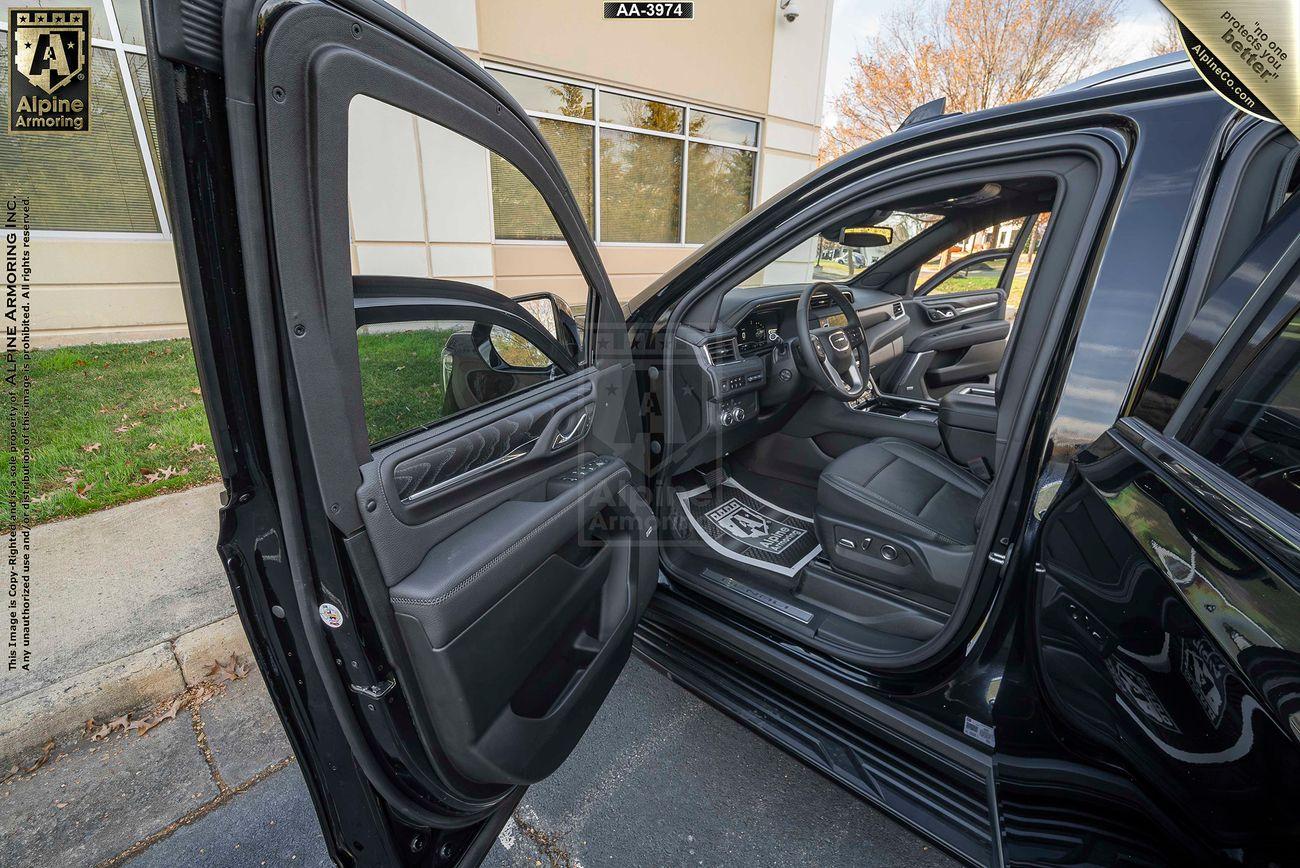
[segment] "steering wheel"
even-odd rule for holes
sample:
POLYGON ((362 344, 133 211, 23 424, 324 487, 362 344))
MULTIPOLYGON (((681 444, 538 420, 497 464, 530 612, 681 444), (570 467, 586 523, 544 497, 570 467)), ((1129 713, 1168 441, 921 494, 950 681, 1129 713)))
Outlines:
POLYGON ((869 387, 869 363, 864 367, 862 356, 865 335, 856 311, 839 287, 831 283, 822 282, 809 285, 800 296, 796 316, 801 357, 814 381, 821 389, 846 402, 860 398, 869 387), (843 326, 812 327, 812 297, 819 294, 828 296, 844 314, 847 324, 843 326))

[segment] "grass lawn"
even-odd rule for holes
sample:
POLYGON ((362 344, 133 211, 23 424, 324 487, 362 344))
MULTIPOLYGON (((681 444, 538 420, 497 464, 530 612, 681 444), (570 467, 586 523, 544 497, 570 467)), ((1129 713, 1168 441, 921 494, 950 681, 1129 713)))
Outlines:
POLYGON ((181 489, 219 477, 189 341, 175 340, 134 344, 85 346, 35 351, 32 369, 33 523, 81 514, 167 491, 181 489))
MULTIPOLYGON (((189 340, 174 340, 143 343, 94 345, 35 351, 32 368, 33 524, 77 515, 218 479, 220 475, 212 444, 189 340)), ((433 421, 442 416, 442 347, 451 331, 431 330, 360 336, 363 391, 372 438, 378 440, 433 421)))

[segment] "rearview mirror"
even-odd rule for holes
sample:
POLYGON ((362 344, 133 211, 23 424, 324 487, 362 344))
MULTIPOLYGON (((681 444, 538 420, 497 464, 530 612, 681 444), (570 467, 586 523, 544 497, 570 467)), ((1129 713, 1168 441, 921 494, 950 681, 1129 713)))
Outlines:
POLYGON ((828 240, 848 247, 863 248, 885 246, 892 244, 893 240, 893 228, 888 226, 869 226, 849 226, 822 233, 822 237, 828 240))

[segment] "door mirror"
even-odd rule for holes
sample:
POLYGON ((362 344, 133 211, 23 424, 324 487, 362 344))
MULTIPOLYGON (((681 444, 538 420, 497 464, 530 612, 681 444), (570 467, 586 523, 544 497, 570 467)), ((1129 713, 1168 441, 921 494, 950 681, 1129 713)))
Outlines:
POLYGON ((539 324, 577 359, 581 357, 582 337, 582 329, 567 302, 552 293, 536 293, 514 296, 512 299, 537 320, 539 324))

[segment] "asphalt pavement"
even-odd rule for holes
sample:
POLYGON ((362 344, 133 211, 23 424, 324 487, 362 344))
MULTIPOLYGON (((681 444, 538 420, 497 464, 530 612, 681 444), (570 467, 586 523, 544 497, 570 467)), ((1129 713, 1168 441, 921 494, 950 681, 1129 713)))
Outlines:
MULTIPOLYGON (((934 847, 682 689, 642 662, 632 661, 575 753, 550 779, 530 789, 486 861, 491 866, 698 865, 945 865, 953 863, 934 847)), ((311 802, 256 674, 204 704, 192 720, 169 721, 143 737, 115 736, 106 742, 84 742, 61 750, 44 768, 0 787, 6 810, 0 818, 0 864, 176 866, 330 865, 311 802)))

